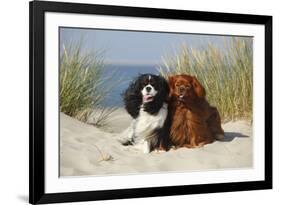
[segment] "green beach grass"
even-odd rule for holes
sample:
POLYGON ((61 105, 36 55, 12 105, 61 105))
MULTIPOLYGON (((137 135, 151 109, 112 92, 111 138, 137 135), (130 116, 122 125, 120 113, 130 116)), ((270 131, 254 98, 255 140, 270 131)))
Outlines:
POLYGON ((109 85, 105 83, 111 76, 107 76, 106 79, 102 77, 104 66, 103 58, 101 53, 94 52, 90 53, 81 52, 81 43, 76 45, 71 45, 68 47, 63 46, 63 51, 60 56, 60 111, 81 121, 93 124, 96 126, 102 126, 105 124, 108 117, 116 108, 111 106, 110 108, 101 106, 104 99, 115 85, 116 84, 109 85), (91 122, 88 121, 91 116, 91 122))
POLYGON ((207 99, 210 103, 218 108, 223 121, 227 121, 239 119, 243 119, 252 120, 253 92, 253 58, 252 39, 246 38, 237 38, 233 37, 230 41, 225 41, 223 48, 219 48, 210 43, 206 48, 200 49, 193 49, 188 47, 188 45, 183 45, 177 53, 173 56, 163 58, 164 65, 159 68, 160 73, 165 77, 175 74, 187 74, 196 76, 205 88, 207 95, 207 99))

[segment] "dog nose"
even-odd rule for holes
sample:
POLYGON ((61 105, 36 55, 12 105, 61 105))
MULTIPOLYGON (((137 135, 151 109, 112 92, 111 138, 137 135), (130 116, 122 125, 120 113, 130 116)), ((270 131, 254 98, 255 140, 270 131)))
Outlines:
POLYGON ((180 87, 179 91, 182 93, 182 91, 183 93, 185 89, 183 88, 185 87, 180 87))
POLYGON ((146 87, 146 91, 149 92, 151 91, 151 87, 146 87))

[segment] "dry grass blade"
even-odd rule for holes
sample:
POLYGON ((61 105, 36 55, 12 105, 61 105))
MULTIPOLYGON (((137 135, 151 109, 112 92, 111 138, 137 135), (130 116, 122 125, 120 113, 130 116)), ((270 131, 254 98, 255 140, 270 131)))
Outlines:
MULTIPOLYGON (((68 115, 76 118, 84 122, 88 122, 89 117, 92 116, 95 109, 100 109, 102 102, 114 87, 117 84, 108 85, 108 78, 112 78, 114 74, 105 78, 103 76, 104 67, 103 59, 100 53, 86 53, 81 51, 81 46, 80 44, 73 46, 71 43, 69 47, 64 46, 60 58, 60 111, 68 115)), ((111 113, 115 110, 114 108, 108 109, 102 108, 103 112, 97 118, 97 126, 102 126, 111 113)))
POLYGON ((100 155, 100 159, 99 162, 104 161, 114 161, 114 157, 111 155, 106 153, 102 153, 101 149, 96 145, 93 146, 96 148, 100 155))
POLYGON ((220 113, 224 121, 233 120, 240 118, 252 119, 253 87, 253 56, 252 39, 248 38, 233 38, 229 41, 225 41, 224 48, 217 48, 211 43, 203 50, 190 49, 187 45, 183 45, 179 52, 173 57, 164 58, 164 66, 159 68, 161 74, 166 77, 173 74, 188 74, 196 76, 204 86, 207 92, 207 98, 212 105, 217 106, 220 113))

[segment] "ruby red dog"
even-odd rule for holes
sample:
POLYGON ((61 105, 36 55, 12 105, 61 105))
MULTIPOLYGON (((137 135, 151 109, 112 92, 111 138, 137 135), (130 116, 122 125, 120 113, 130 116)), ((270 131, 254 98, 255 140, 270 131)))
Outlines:
POLYGON ((171 124, 170 131, 170 138, 171 142, 176 148, 181 147, 186 147, 191 148, 200 147, 204 145, 212 142, 216 139, 220 139, 220 140, 224 138, 224 132, 221 126, 221 121, 220 116, 218 110, 214 107, 210 106, 205 97, 206 93, 204 88, 196 78, 192 76, 188 75, 176 75, 169 77, 169 85, 170 89, 169 100, 169 108, 171 124))

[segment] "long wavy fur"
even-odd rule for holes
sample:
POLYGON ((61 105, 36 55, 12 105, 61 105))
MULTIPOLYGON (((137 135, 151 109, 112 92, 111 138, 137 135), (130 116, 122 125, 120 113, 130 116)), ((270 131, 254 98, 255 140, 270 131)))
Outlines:
MULTIPOLYGON (((128 88, 123 94, 123 99, 127 112, 135 119, 139 115, 139 111, 142 104, 142 99, 141 90, 142 88, 141 83, 142 79, 149 75, 154 75, 152 74, 143 74, 139 76, 136 79, 131 82, 128 88)), ((158 92, 153 101, 148 103, 144 104, 144 111, 145 111, 153 115, 153 114, 157 114, 163 105, 164 102, 166 102, 169 91, 169 87, 165 79, 161 76, 157 76, 156 81, 157 90, 158 92)))
MULTIPOLYGON (((138 76, 132 81, 127 89, 123 94, 123 99, 125 108, 130 115, 135 119, 139 116, 140 110, 142 105, 144 110, 145 111, 152 115, 156 115, 162 107, 167 100, 169 92, 169 86, 166 80, 161 76, 156 77, 152 74, 144 74, 138 76), (158 93, 154 96, 154 101, 142 104, 142 97, 141 90, 143 89, 142 82, 148 75, 154 76, 155 84, 154 86, 158 93)), ((167 150, 169 149, 169 134, 168 136, 169 131, 168 129, 169 125, 169 121, 168 116, 165 121, 164 126, 156 129, 152 132, 150 136, 148 136, 150 143, 150 151, 151 151, 157 148, 161 148, 167 150)))

